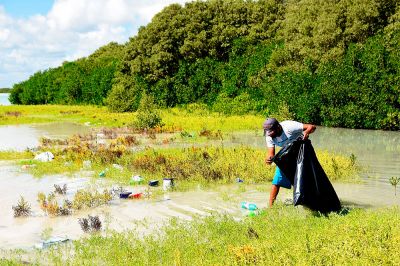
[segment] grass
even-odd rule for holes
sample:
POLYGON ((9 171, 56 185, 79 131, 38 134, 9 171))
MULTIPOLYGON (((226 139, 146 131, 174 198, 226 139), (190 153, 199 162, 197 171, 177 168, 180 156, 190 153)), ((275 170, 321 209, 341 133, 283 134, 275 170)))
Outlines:
MULTIPOLYGON (((42 263, 44 257, 47 264, 58 265, 122 265, 128 263, 132 265, 399 265, 398 244, 400 240, 400 212, 398 208, 371 210, 352 209, 347 215, 332 214, 326 217, 317 215, 300 208, 290 206, 278 205, 273 208, 265 210, 261 215, 237 221, 228 216, 214 215, 206 218, 196 219, 190 222, 172 219, 168 225, 141 238, 135 229, 121 233, 106 231, 102 234, 94 234, 88 238, 74 241, 72 245, 32 255, 32 262, 42 263)), ((11 258, 9 262, 18 262, 18 258, 11 258)), ((140 223, 141 227, 146 226, 140 223)))
MULTIPOLYGON (((264 165, 265 150, 243 146, 231 147, 214 147, 210 146, 182 148, 149 148, 135 152, 131 149, 120 144, 116 144, 116 146, 100 147, 79 141, 68 146, 59 147, 55 146, 44 148, 49 150, 56 156, 52 162, 40 162, 33 160, 34 154, 22 153, 31 158, 20 161, 21 167, 29 166, 24 168, 35 176, 39 176, 54 174, 72 174, 84 168, 84 161, 91 160, 91 170, 97 178, 101 172, 105 170, 105 178, 120 183, 128 184, 131 176, 138 174, 142 176, 147 180, 171 177, 180 182, 187 182, 191 184, 203 184, 207 183, 220 184, 234 183, 238 177, 248 183, 260 183, 272 180, 275 167, 264 165), (115 168, 116 163, 121 169, 115 168)), ((324 169, 331 180, 340 181, 352 180, 356 181, 360 170, 356 164, 349 158, 339 155, 335 155, 325 151, 317 151, 317 155, 324 169)), ((19 158, 18 153, 13 156, 8 152, 3 156, 19 158)))
MULTIPOLYGON (((99 127, 103 126, 108 127, 120 127, 132 124, 136 117, 136 113, 113 113, 108 111, 106 107, 86 106, 45 105, 26 106, 24 105, 13 105, 9 106, 0 106, 0 125, 28 124, 37 123, 64 122, 72 122, 84 124, 89 122, 91 125, 99 127)), ((224 132, 243 130, 252 130, 257 129, 261 130, 261 125, 264 118, 258 115, 228 116, 221 115, 218 113, 213 113, 203 109, 177 108, 169 108, 171 109, 161 110, 161 117, 166 129, 172 129, 192 131, 198 132, 205 128, 211 130, 220 130, 224 132)))

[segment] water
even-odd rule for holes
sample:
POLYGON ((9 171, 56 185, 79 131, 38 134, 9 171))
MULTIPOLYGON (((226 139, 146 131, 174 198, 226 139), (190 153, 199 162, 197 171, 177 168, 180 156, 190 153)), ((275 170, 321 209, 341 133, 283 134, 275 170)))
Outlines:
POLYGON ((11 150, 22 151, 28 148, 33 148, 39 146, 39 141, 41 137, 54 138, 58 139, 61 138, 66 138, 72 135, 77 134, 85 134, 90 132, 90 128, 86 126, 78 124, 72 123, 64 122, 60 123, 25 125, 14 125, 0 126, 0 150, 11 150))
POLYGON ((11 105, 10 100, 9 102, 9 98, 8 100, 10 94, 8 93, 0 93, 0 105, 11 105))
MULTIPOLYGON (((388 184, 388 179, 392 176, 400 176, 400 131, 364 130, 318 127, 314 134, 310 134, 310 139, 315 149, 325 150, 346 156, 355 155, 358 163, 362 165, 367 171, 363 174, 363 178, 372 182, 376 182, 388 184)), ((266 147, 263 137, 259 135, 247 133, 234 134, 232 142, 257 147, 266 147)))
MULTIPOLYGON (((152 200, 114 200, 110 205, 89 210, 76 212, 71 216, 51 218, 45 215, 36 202, 37 192, 49 193, 54 190, 53 184, 68 184, 68 198, 78 189, 91 184, 90 173, 81 172, 70 178, 62 175, 48 176, 38 179, 11 162, 0 162, 0 248, 28 248, 41 241, 41 236, 46 229, 51 228, 51 236, 65 236, 74 239, 84 236, 77 221, 77 219, 98 214, 105 227, 119 231, 126 229, 141 228, 138 224, 145 219, 151 227, 145 230, 156 229, 171 217, 189 220, 215 212, 229 214, 239 220, 244 216, 239 204, 244 201, 253 202, 260 208, 267 207, 268 192, 262 192, 255 186, 244 183, 247 191, 238 193, 239 184, 218 187, 218 191, 169 192, 159 196, 152 200), (18 201, 21 195, 31 204, 34 216, 26 218, 14 218, 12 208, 18 201)), ((400 195, 394 196, 394 189, 387 180, 391 176, 400 176, 400 132, 343 129, 318 127, 317 131, 309 137, 316 149, 322 149, 342 154, 346 156, 355 155, 359 164, 368 169, 362 176, 364 182, 360 184, 351 184, 333 183, 334 187, 341 201, 346 205, 367 208, 400 205, 400 195)), ((9 126, 0 127, 0 149, 13 149, 22 150, 29 146, 36 146, 39 138, 44 135, 52 137, 66 137, 75 133, 83 133, 90 129, 81 125, 60 123, 60 124, 9 126)), ((246 133, 236 133, 224 141, 224 145, 249 145, 255 147, 265 147, 265 142, 259 132, 248 132, 246 133)), ((277 200, 284 201, 291 198, 291 190, 282 189, 277 200)), ((139 187, 126 187, 134 192, 141 192, 139 187)), ((262 186, 266 191, 270 186, 262 186)), ((221 145, 218 141, 213 144, 221 145)))

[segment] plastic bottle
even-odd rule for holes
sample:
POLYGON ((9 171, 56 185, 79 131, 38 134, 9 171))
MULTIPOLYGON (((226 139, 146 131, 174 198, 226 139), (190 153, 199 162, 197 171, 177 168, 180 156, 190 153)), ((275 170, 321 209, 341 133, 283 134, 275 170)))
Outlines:
POLYGON ((247 209, 252 211, 257 209, 257 207, 255 203, 242 202, 241 205, 241 206, 243 209, 247 209))

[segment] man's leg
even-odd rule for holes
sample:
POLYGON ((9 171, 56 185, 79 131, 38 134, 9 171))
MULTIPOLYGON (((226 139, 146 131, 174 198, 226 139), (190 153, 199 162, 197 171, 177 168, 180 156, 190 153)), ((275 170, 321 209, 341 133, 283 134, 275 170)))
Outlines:
POLYGON ((269 203, 269 207, 272 207, 277 196, 279 192, 280 186, 276 185, 273 184, 271 189, 269 203))

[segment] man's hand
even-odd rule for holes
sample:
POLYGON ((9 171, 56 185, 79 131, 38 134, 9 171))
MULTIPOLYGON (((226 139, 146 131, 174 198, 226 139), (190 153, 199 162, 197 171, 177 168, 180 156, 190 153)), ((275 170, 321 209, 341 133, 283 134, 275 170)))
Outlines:
POLYGON ((272 162, 272 156, 267 156, 265 160, 265 163, 269 165, 272 164, 273 160, 272 162))
POLYGON ((315 131, 316 127, 314 125, 310 124, 303 124, 303 140, 307 140, 309 138, 309 134, 313 133, 315 131))
POLYGON ((272 159, 275 154, 275 147, 269 147, 267 153, 265 160, 265 162, 268 166, 269 165, 273 162, 272 159))

